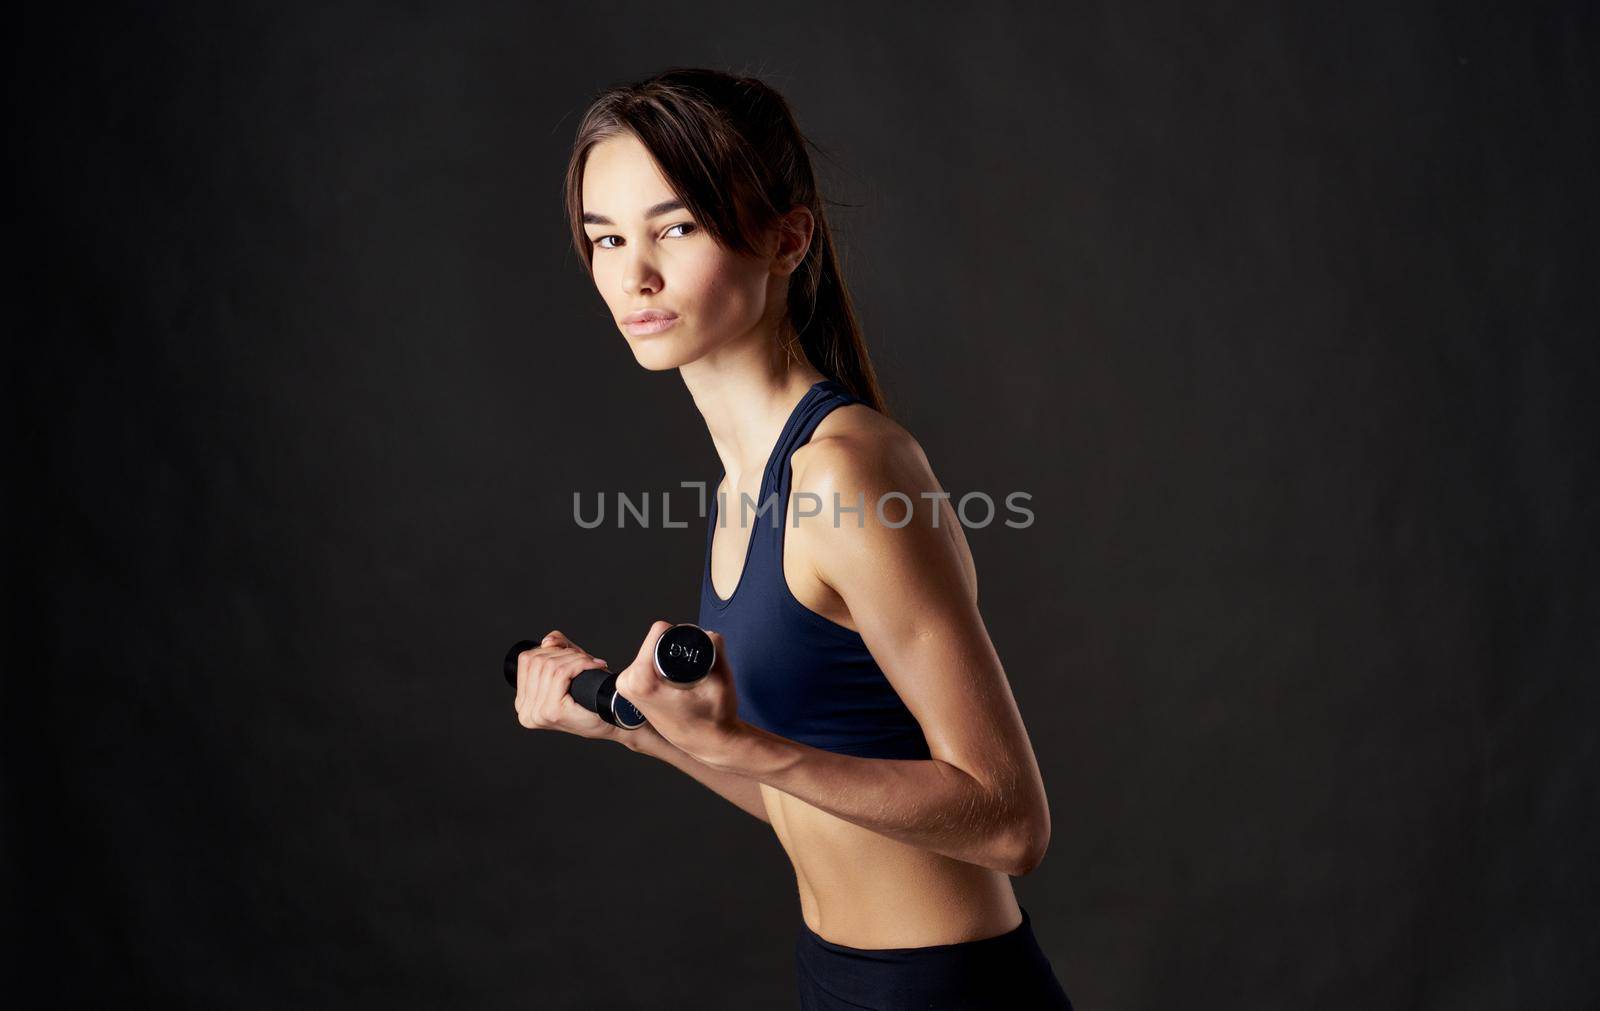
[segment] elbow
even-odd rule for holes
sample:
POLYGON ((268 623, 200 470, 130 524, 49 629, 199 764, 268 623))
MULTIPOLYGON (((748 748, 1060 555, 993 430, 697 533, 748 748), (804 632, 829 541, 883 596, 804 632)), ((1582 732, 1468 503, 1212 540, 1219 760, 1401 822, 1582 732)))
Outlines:
POLYGON ((1040 865, 1048 848, 1050 836, 1048 816, 1038 819, 1031 819, 1008 835, 1008 854, 1007 865, 1004 869, 1009 876, 1016 877, 1026 876, 1040 865))

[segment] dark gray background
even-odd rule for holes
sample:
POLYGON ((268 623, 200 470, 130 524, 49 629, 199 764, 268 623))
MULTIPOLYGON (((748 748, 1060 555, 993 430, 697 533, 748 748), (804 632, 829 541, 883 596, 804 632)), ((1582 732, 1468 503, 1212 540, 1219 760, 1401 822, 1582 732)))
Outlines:
POLYGON ((576 118, 595 89, 682 63, 759 73, 788 96, 812 139, 870 344, 894 408, 952 492, 1032 493, 1033 527, 970 529, 986 618, 1025 718, 1051 798, 1054 840, 1044 864, 1015 887, 1078 1008, 1579 1008, 1600 990, 1596 721, 1596 76, 1594 5, 1156 5, 436 5, 144 5, 21 15, 11 63, 17 326, 9 343, 8 636, 3 705, 7 963, 41 1006, 731 1008, 792 1006, 795 883, 770 830, 669 766, 612 745, 519 728, 497 665, 509 641, 559 627, 604 656, 629 656, 654 619, 693 616, 705 529, 578 529, 572 492, 659 492, 718 476, 718 462, 680 379, 639 369, 566 243, 559 187, 576 118))

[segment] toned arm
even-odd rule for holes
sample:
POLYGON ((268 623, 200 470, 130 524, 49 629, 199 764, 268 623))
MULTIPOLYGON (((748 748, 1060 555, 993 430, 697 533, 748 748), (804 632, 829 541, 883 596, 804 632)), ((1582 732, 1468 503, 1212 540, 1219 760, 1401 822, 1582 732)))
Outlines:
POLYGON ((692 777, 716 793, 763 822, 771 824, 762 797, 759 782, 736 773, 715 769, 700 762, 674 745, 647 723, 635 730, 626 732, 621 741, 631 750, 658 758, 692 777))
POLYGON ((933 759, 917 761, 853 757, 824 751, 748 726, 725 755, 703 756, 717 768, 741 773, 848 821, 915 846, 1020 876, 1042 861, 1050 835, 1048 803, 1037 763, 1003 668, 980 615, 963 564, 962 543, 954 531, 933 527, 929 495, 941 491, 923 453, 910 437, 817 438, 795 457, 796 485, 816 494, 825 505, 821 514, 786 532, 790 547, 803 553, 819 580, 839 595, 880 668, 922 727, 933 759), (835 527, 831 517, 835 492, 843 505, 866 503, 861 527, 850 514, 835 527), (873 504, 893 491, 915 506, 915 515, 902 527, 904 504, 889 497, 880 523, 873 504))

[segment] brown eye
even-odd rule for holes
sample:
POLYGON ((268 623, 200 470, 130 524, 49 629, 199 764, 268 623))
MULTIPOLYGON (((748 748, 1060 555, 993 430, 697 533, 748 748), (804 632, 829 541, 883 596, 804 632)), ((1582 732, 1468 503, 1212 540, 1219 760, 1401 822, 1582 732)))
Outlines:
MULTIPOLYGON (((604 249, 612 249, 617 246, 605 244, 606 239, 620 238, 619 236, 613 235, 604 235, 591 240, 591 245, 597 248, 604 249)), ((669 227, 663 235, 673 232, 673 230, 683 228, 693 230, 698 227, 692 222, 682 222, 669 227)))

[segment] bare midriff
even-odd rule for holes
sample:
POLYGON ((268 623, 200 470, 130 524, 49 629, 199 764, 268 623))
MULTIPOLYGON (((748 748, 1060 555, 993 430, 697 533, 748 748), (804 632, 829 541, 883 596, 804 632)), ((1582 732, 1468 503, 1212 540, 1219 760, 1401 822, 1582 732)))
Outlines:
POLYGON ((1021 914, 1008 874, 913 847, 844 820, 762 783, 761 792, 774 831, 794 866, 803 920, 814 933, 833 943, 864 949, 913 947, 957 943, 997 936, 1020 926, 1021 914))

